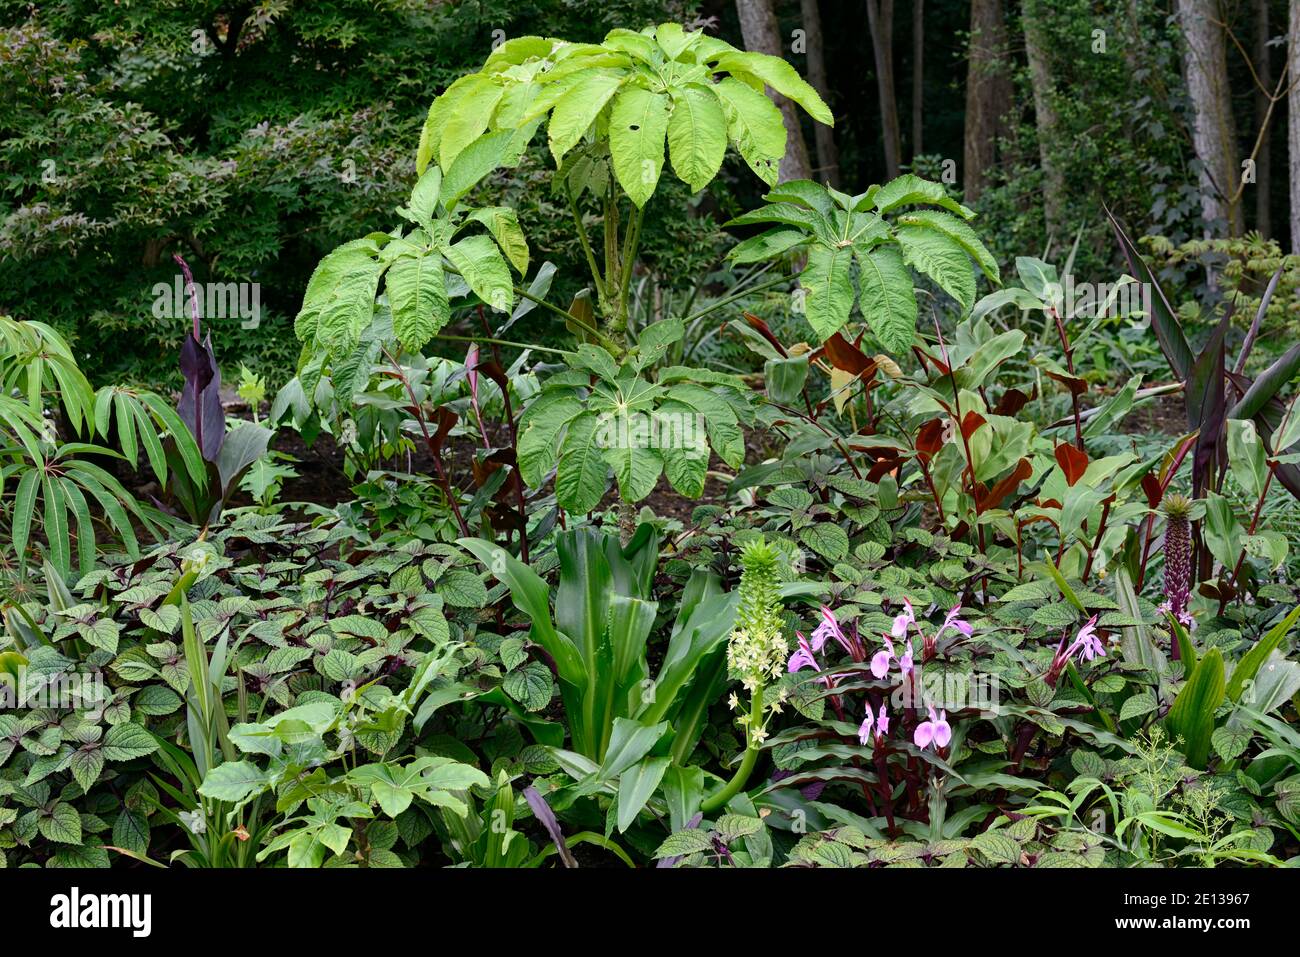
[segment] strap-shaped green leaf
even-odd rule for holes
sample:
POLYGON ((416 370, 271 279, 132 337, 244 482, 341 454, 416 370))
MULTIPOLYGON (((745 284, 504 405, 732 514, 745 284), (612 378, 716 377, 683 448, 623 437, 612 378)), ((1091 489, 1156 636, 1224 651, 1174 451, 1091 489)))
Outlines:
POLYGON ((1190 766, 1204 769, 1209 752, 1214 725, 1215 713, 1223 699, 1225 690, 1224 665, 1220 648, 1214 647, 1206 653, 1177 697, 1167 717, 1170 732, 1183 739, 1184 752, 1190 766))

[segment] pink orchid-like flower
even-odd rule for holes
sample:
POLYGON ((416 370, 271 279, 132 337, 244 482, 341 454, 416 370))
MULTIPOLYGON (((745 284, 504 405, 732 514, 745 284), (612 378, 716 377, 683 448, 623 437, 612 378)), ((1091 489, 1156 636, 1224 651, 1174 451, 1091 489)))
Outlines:
POLYGON ((820 667, 814 655, 814 650, 809 644, 808 640, 800 633, 796 632, 798 647, 796 651, 790 656, 787 668, 789 673, 794 673, 807 666, 816 671, 820 671, 820 667))
POLYGON ((811 644, 813 651, 820 652, 829 638, 834 638, 851 656, 854 650, 830 608, 823 605, 821 609, 822 621, 812 633, 811 638, 811 644))
POLYGON ((928 706, 929 720, 919 723, 914 732, 913 740, 915 745, 923 750, 933 744, 935 750, 946 747, 951 739, 951 728, 946 719, 946 711, 942 710, 936 716, 934 706, 928 706))
POLYGON ((1078 652, 1083 660, 1091 661, 1096 657, 1105 656, 1105 650, 1103 644, 1096 635, 1096 624, 1098 619, 1095 614, 1078 632, 1074 641, 1064 655, 1068 659, 1078 652))
POLYGON ((865 717, 858 730, 859 738, 861 745, 866 746, 871 739, 874 725, 874 735, 875 741, 878 745, 888 733, 889 725, 889 719, 887 713, 887 705, 882 702, 878 719, 874 717, 869 701, 865 707, 865 717))
POLYGON ((911 638, 906 641, 904 656, 897 656, 894 646, 887 636, 883 640, 885 644, 885 648, 875 654, 872 659, 870 667, 872 674, 878 679, 884 678, 888 673, 891 663, 897 661, 901 674, 905 677, 913 672, 913 652, 911 638))
POLYGON ((1076 655, 1083 661, 1091 661, 1106 654, 1104 645, 1096 633, 1096 624, 1099 616, 1094 615, 1082 626, 1071 643, 1066 644, 1066 636, 1063 635, 1045 677, 1047 683, 1054 687, 1060 675, 1076 655))
POLYGON ((951 629, 955 630, 968 639, 973 633, 973 626, 958 617, 962 609, 960 602, 950 609, 943 623, 936 633, 935 642, 947 630, 951 629))
POLYGON ((908 599, 904 598, 903 601, 905 610, 894 618, 893 624, 891 630, 891 636, 897 639, 901 639, 906 635, 909 628, 915 624, 916 620, 913 608, 908 599))

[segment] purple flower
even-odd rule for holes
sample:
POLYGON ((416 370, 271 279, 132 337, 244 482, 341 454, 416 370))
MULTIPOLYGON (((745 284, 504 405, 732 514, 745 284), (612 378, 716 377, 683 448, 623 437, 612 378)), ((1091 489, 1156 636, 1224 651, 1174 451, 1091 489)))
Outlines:
POLYGON ((905 611, 894 618, 893 624, 891 630, 891 634, 894 638, 901 639, 906 635, 909 627, 915 624, 916 620, 913 608, 908 599, 904 598, 905 611))
POLYGON ((892 662, 898 661, 900 672, 905 676, 913 671, 912 646, 910 638, 906 641, 905 653, 901 658, 897 656, 895 649, 890 639, 886 636, 883 640, 885 644, 885 648, 875 654, 872 659, 870 667, 872 674, 878 679, 885 678, 892 662))
POLYGON ((865 717, 858 730, 860 744, 866 746, 871 739, 874 725, 874 735, 875 741, 878 745, 888 733, 889 725, 889 719, 887 715, 887 705, 882 702, 878 721, 874 717, 869 701, 865 706, 865 717))
POLYGON ((918 748, 923 750, 933 744, 935 750, 946 747, 951 739, 951 728, 946 719, 946 711, 942 710, 936 715, 933 706, 928 706, 929 719, 918 724, 914 733, 914 743, 918 748))
POLYGON ((950 609, 942 625, 936 634, 935 641, 947 630, 952 628, 968 639, 973 633, 973 626, 958 617, 962 607, 960 602, 950 609))
POLYGON ((1077 653, 1081 660, 1091 661, 1106 654, 1104 645, 1096 634, 1096 624, 1099 616, 1094 615, 1080 628, 1073 641, 1067 647, 1065 635, 1063 635, 1045 677, 1046 682, 1054 687, 1061 673, 1077 653))
POLYGON ((1066 659, 1072 657, 1077 651, 1083 660, 1091 661, 1096 657, 1105 656, 1105 650, 1100 640, 1096 635, 1096 626, 1097 618, 1095 614, 1078 632, 1074 641, 1064 655, 1066 659))
POLYGON ((801 633, 796 632, 798 648, 790 657, 788 663, 788 673, 794 673, 807 666, 816 671, 820 671, 820 667, 814 656, 812 647, 801 633))
POLYGON ((852 652, 851 645, 837 621, 831 609, 823 605, 821 609, 822 621, 812 633, 811 638, 812 651, 820 652, 828 639, 833 637, 851 656, 852 652))

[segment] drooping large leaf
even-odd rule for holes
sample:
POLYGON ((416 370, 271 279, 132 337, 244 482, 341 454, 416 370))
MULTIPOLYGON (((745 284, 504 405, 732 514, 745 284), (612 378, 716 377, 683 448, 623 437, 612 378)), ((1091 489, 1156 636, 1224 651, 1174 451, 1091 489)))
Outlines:
POLYGON ((609 127, 610 145, 615 175, 621 187, 636 206, 643 207, 656 188, 664 160, 665 139, 668 127, 670 98, 665 94, 652 92, 641 87, 627 87, 618 94, 613 103, 609 127))
POLYGON ((623 82, 624 76, 619 71, 596 69, 581 75, 555 103, 548 128, 548 135, 551 152, 557 163, 576 145, 623 82))
POLYGON ((970 259, 961 245, 944 233, 926 226, 904 224, 896 228, 895 235, 907 263, 928 276, 957 301, 965 314, 973 307, 976 285, 970 259))
POLYGON ((827 339, 841 328, 849 319, 854 299, 850 268, 854 252, 850 246, 831 246, 819 244, 809 248, 807 264, 800 276, 800 285, 805 291, 804 304, 807 320, 822 341, 827 339))
POLYGON ((714 90, 722 104, 727 121, 727 135, 752 171, 770 185, 775 185, 779 176, 779 165, 785 151, 788 134, 779 110, 770 98, 732 77, 726 77, 714 86, 714 90))
POLYGON ((559 457, 557 441, 563 429, 585 410, 585 405, 573 390, 546 390, 530 403, 520 421, 520 432, 517 450, 517 457, 521 478, 532 488, 539 488, 549 471, 555 467, 559 457))
POLYGON ((914 340, 917 312, 917 306, 911 276, 898 249, 892 246, 880 246, 857 256, 859 271, 859 309, 875 336, 885 348, 894 353, 904 352, 914 340))
POLYGON ((630 423, 645 421, 645 416, 612 416, 604 420, 603 427, 607 437, 602 443, 604 457, 614 472, 622 501, 634 503, 641 500, 653 491, 663 467, 663 460, 658 449, 643 442, 630 423))
POLYGON ((779 57, 748 51, 725 52, 713 61, 715 69, 729 73, 734 77, 750 77, 770 87, 777 92, 798 104, 816 120, 827 125, 833 125, 834 119, 830 110, 813 87, 799 75, 791 65, 779 57))
POLYGON ((697 84, 690 84, 672 91, 672 110, 667 131, 669 154, 674 171, 694 191, 702 190, 716 175, 721 166, 727 146, 726 121, 720 102, 710 87, 697 84))
POLYGON ((972 228, 959 219, 949 214, 932 210, 915 210, 900 216, 898 222, 903 225, 919 226, 936 230, 960 246, 992 282, 1000 282, 1000 273, 996 260, 979 239, 972 228))
POLYGON ((598 416, 585 411, 570 423, 559 458, 557 475, 555 485, 557 502, 562 508, 575 513, 583 513, 593 510, 599 503, 604 494, 609 467, 598 441, 600 426, 598 416))
POLYGON ((972 211, 951 198, 942 184, 926 180, 912 174, 904 174, 882 186, 875 193, 873 199, 875 209, 882 214, 910 205, 924 204, 941 206, 967 219, 974 215, 972 211))
POLYGON ((388 298, 392 314, 393 331, 404 349, 410 352, 417 352, 444 326, 451 316, 444 281, 441 252, 427 251, 398 257, 388 269, 386 283, 388 298))
POLYGON ((514 297, 511 275, 498 247, 492 239, 483 235, 474 235, 459 240, 444 250, 448 259, 477 296, 492 309, 498 312, 509 313, 513 307, 514 297))

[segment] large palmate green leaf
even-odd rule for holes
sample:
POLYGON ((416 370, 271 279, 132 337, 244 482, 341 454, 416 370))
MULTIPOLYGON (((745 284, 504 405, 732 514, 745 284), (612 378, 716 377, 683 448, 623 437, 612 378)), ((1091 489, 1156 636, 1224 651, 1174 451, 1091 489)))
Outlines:
POLYGON ((604 494, 609 466, 603 454, 604 450, 599 443, 601 427, 599 417, 590 412, 583 412, 569 424, 559 458, 556 482, 556 498, 559 506, 576 513, 589 512, 597 506, 604 494))
MULTIPOLYGON (((539 123, 546 123, 549 147, 558 165, 585 141, 609 142, 608 158, 621 189, 641 208, 654 193, 667 149, 674 172, 694 190, 702 189, 717 175, 728 143, 738 151, 757 176, 774 185, 787 136, 780 112, 764 91, 767 87, 797 103, 819 122, 833 124, 833 116, 814 88, 780 57, 740 50, 721 40, 668 23, 638 31, 612 30, 600 45, 537 37, 517 37, 495 48, 479 72, 456 80, 430 107, 417 152, 417 171, 423 173, 435 157, 451 178, 458 163, 484 141, 518 131, 527 139, 539 123)), ((502 154, 502 163, 515 163, 521 143, 517 138, 502 154)))
POLYGON ((907 350, 915 336, 917 308, 911 275, 898 249, 892 246, 881 246, 857 256, 859 271, 859 309, 874 335, 887 350, 897 353, 907 350))
POLYGON ((664 160, 664 145, 668 127, 671 99, 668 95, 630 86, 620 93, 614 102, 609 125, 610 145, 615 176, 623 190, 638 207, 644 206, 656 188, 664 160))
POLYGON ((389 268, 386 287, 392 315, 393 331, 404 348, 413 352, 430 340, 448 319, 449 311, 440 252, 420 252, 398 257, 389 268))
POLYGON ((720 102, 711 89, 701 85, 689 85, 672 91, 672 110, 667 132, 670 161, 676 174, 694 190, 699 191, 712 180, 721 166, 727 145, 726 121, 720 102))
POLYGON ((949 196, 943 186, 908 175, 854 197, 805 180, 782 183, 766 195, 767 205, 731 220, 730 226, 770 225, 768 229, 739 243, 729 254, 733 261, 747 263, 785 258, 793 248, 807 253, 801 277, 806 318, 819 339, 827 340, 850 321, 854 302, 876 338, 888 352, 904 352, 914 340, 917 309, 910 267, 925 275, 955 299, 964 312, 973 308, 976 288, 975 265, 994 283, 1001 281, 996 261, 961 217, 970 218, 974 214, 949 196), (951 212, 909 208, 919 204, 938 205, 951 212))
POLYGON ((828 338, 848 321, 854 302, 854 290, 850 275, 853 253, 852 247, 819 244, 810 248, 806 265, 800 277, 800 283, 806 294, 804 301, 807 319, 821 340, 828 338))

